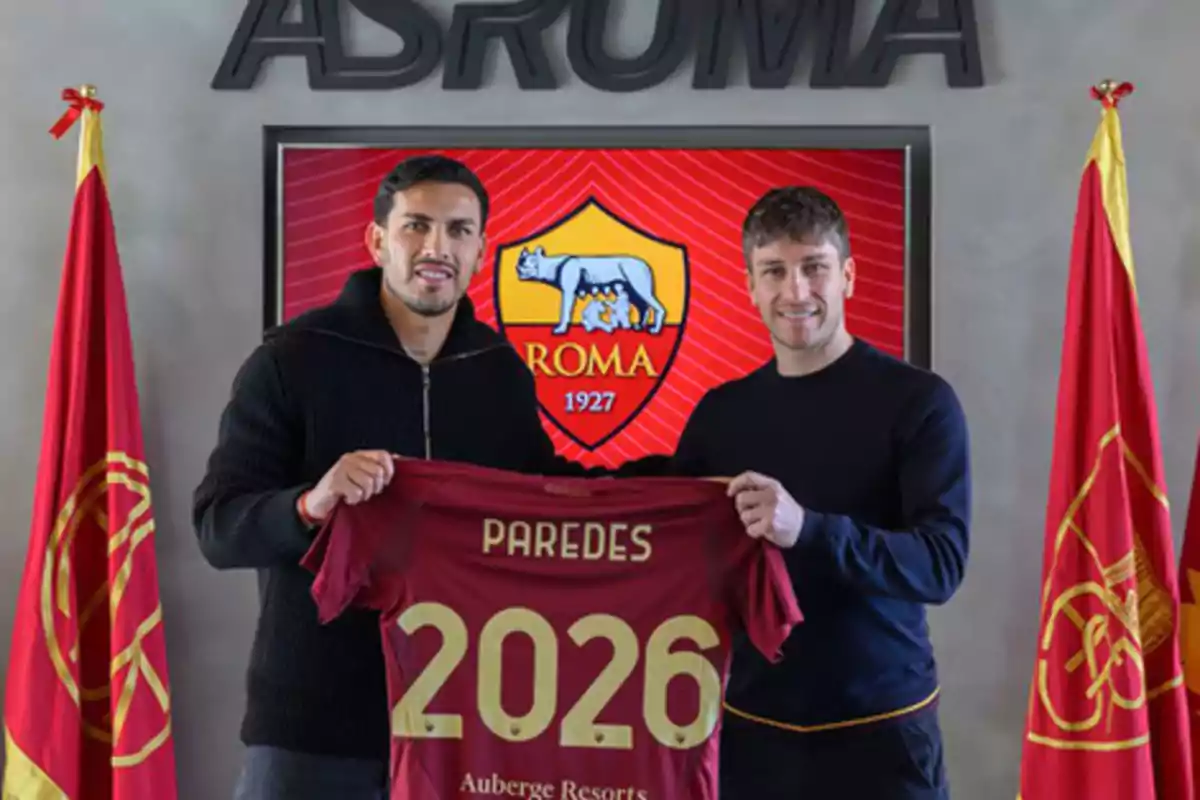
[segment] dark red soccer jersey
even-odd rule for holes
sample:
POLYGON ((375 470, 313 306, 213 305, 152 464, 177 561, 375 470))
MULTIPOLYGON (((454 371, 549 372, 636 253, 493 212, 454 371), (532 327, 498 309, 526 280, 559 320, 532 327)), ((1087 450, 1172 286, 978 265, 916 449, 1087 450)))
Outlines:
POLYGON ((508 797, 536 800, 716 800, 718 735, 732 634, 742 630, 766 657, 775 659, 791 628, 802 619, 779 550, 747 537, 722 483, 692 479, 565 479, 536 477, 448 463, 399 460, 390 487, 366 504, 338 506, 303 562, 316 576, 313 592, 323 622, 352 605, 380 610, 388 678, 392 732, 391 797, 407 800, 508 797))

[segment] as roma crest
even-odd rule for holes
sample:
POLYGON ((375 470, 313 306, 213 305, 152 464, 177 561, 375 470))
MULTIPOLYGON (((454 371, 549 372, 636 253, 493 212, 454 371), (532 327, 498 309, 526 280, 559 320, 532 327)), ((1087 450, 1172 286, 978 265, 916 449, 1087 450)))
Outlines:
POLYGON ((541 409, 571 439, 586 449, 596 449, 614 437, 645 408, 670 370, 683 334, 688 304, 689 265, 686 247, 641 230, 613 213, 592 197, 566 216, 527 238, 496 247, 495 304, 499 329, 516 348, 534 374, 541 409))

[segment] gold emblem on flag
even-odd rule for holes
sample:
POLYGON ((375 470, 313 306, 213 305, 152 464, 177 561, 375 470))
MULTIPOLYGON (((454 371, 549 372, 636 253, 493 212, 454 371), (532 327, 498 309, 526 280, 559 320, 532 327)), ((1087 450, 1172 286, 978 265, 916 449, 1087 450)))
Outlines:
POLYGON ((1188 692, 1200 693, 1200 571, 1186 567, 1184 573, 1190 589, 1192 602, 1181 604, 1181 640, 1183 647, 1184 676, 1188 692))
POLYGON ((1141 746, 1149 740, 1145 717, 1135 713, 1162 692, 1181 684, 1179 675, 1149 689, 1146 681, 1156 679, 1146 662, 1174 633, 1176 621, 1171 598, 1157 574, 1138 528, 1163 524, 1166 499, 1114 427, 1101 441, 1094 467, 1061 521, 1054 544, 1053 558, 1043 592, 1044 623, 1039 640, 1035 693, 1042 719, 1050 723, 1028 733, 1031 741, 1060 749, 1112 751, 1141 746), (1113 541, 1133 542, 1133 547, 1121 553, 1111 554, 1113 541), (1078 575, 1067 585, 1054 583, 1062 570, 1078 575))
POLYGON ((153 546, 147 546, 155 529, 146 464, 122 452, 112 452, 86 470, 60 508, 47 548, 41 584, 41 619, 50 657, 59 678, 82 714, 84 732, 88 739, 111 746, 113 767, 133 767, 143 762, 170 737, 170 693, 152 658, 154 653, 166 658, 162 642, 162 609, 156 596, 148 613, 123 600, 138 591, 137 574, 139 559, 154 559, 153 546), (135 704, 141 710, 150 704, 159 710, 150 714, 137 714, 135 724, 129 724, 135 704))

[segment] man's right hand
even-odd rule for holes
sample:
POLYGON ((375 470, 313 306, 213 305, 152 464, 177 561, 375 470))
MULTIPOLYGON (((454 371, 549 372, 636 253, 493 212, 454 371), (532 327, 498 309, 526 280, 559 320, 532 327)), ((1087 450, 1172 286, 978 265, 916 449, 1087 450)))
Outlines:
POLYGON ((351 505, 363 502, 380 493, 390 482, 394 474, 393 454, 382 450, 361 450, 345 454, 327 471, 314 488, 302 497, 303 511, 315 521, 323 523, 338 503, 343 501, 351 505))

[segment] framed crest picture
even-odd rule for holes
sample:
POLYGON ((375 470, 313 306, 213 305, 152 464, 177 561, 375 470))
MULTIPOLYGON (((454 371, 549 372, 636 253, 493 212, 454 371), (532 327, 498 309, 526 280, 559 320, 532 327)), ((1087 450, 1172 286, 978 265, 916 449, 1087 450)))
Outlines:
POLYGON ((740 229, 748 209, 767 189, 782 185, 812 184, 837 200, 847 218, 858 271, 854 296, 846 302, 847 325, 853 334, 919 366, 931 367, 930 139, 925 127, 513 128, 270 127, 265 130, 265 213, 264 326, 268 328, 336 298, 349 272, 372 264, 363 237, 379 182, 400 160, 419 153, 438 153, 458 159, 478 173, 491 198, 485 261, 467 293, 478 317, 509 339, 535 376, 544 424, 560 453, 583 463, 615 465, 648 453, 670 453, 694 405, 709 388, 752 371, 772 357, 771 340, 748 292, 740 229))

